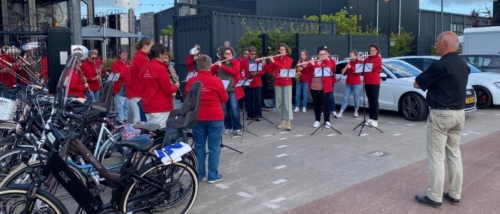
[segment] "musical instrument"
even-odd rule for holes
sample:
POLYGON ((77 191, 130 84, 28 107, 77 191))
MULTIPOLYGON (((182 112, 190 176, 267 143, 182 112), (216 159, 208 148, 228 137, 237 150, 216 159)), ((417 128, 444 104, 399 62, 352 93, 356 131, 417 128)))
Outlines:
POLYGON ((188 52, 195 57, 199 57, 199 51, 200 51, 199 47, 194 47, 188 52))
MULTIPOLYGON (((7 61, 1 58, 0 59, 5 65, 4 66, 1 62, 0 65, 0 71, 5 70, 20 80, 25 83, 28 84, 30 83, 30 81, 26 79, 21 75, 17 72, 13 71, 12 69, 14 66, 14 64, 7 61), (5 66, 6 65, 8 66, 5 66)), ((0 72, 1 73, 3 73, 4 72, 0 72)))
MULTIPOLYGON (((73 45, 72 44, 71 49, 72 56, 76 56, 79 61, 80 59, 80 63, 88 57, 88 53, 89 51, 85 46, 79 45, 73 45)), ((82 81, 83 84, 86 85, 88 85, 86 80, 80 68, 78 67, 76 70, 76 72, 80 77, 82 81)), ((89 93, 90 91, 89 87, 86 86, 86 89, 89 93)))
POLYGON ((285 54, 281 54, 270 56, 262 57, 255 60, 259 60, 268 59, 269 58, 283 56, 288 54, 286 52, 285 54))
MULTIPOLYGON (((175 70, 172 64, 168 63, 168 65, 166 62, 167 68, 167 69, 170 79, 171 84, 173 85, 178 82, 179 82, 179 78, 175 71, 175 70), (172 72, 173 71, 175 72, 172 72)), ((181 91, 180 88, 177 88, 177 92, 179 95, 179 99, 180 97, 181 102, 184 102, 184 99, 181 91)), ((173 95, 175 96, 175 92, 173 95)))
MULTIPOLYGON (((299 64, 305 61, 303 60, 298 61, 301 62, 296 65, 296 72, 295 77, 296 75, 295 79, 296 77, 296 83, 300 83, 300 81, 301 71, 299 71, 299 67, 302 67, 298 65, 299 64)), ((303 67, 302 69, 304 69, 303 67)))
POLYGON ((310 61, 297 64, 297 66, 300 66, 305 65, 311 62, 317 62, 325 60, 326 59, 314 59, 310 61))
MULTIPOLYGON (((220 61, 222 63, 230 60, 233 58, 230 58, 220 61)), ((213 63, 212 66, 213 66, 217 63, 213 63)))

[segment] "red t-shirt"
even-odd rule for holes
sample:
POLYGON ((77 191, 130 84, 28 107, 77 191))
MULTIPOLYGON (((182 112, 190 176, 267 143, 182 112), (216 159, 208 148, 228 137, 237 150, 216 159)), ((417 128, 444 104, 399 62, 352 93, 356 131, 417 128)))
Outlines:
POLYGON ((225 89, 221 79, 217 77, 213 76, 211 71, 199 71, 196 77, 191 78, 187 81, 185 94, 187 95, 191 86, 194 82, 199 81, 202 83, 201 95, 199 109, 198 121, 213 121, 224 120, 224 115, 222 107, 222 103, 227 102, 228 98, 228 94, 225 89))
POLYGON ((361 60, 357 60, 355 61, 350 61, 349 63, 351 67, 346 69, 343 75, 346 76, 346 85, 357 85, 361 84, 360 75, 360 73, 356 73, 355 70, 357 62, 358 63, 363 63, 363 61, 361 60))
POLYGON ((167 69, 164 63, 154 59, 148 62, 141 70, 139 76, 143 86, 141 94, 144 112, 149 113, 154 113, 167 112, 171 111, 174 107, 172 94, 177 91, 177 86, 171 84, 167 69))
POLYGON ((99 91, 101 88, 100 83, 100 79, 97 79, 93 80, 93 78, 97 76, 97 68, 95 64, 87 60, 86 60, 82 63, 81 68, 81 72, 82 70, 83 74, 87 80, 87 82, 91 91, 99 91))
POLYGON ((367 57, 364 61, 364 63, 372 63, 372 72, 365 72, 364 77, 364 83, 366 84, 370 84, 379 85, 381 82, 380 78, 380 74, 382 69, 382 59, 379 54, 375 54, 377 55, 367 57))
POLYGON ((279 77, 282 68, 283 69, 291 69, 293 61, 293 59, 288 56, 279 56, 281 57, 276 57, 274 58, 275 62, 271 62, 265 66, 264 65, 264 70, 274 76, 274 85, 277 86, 291 86, 292 84, 292 80, 291 78, 287 78, 279 77))
MULTIPOLYGON (((337 80, 333 77, 314 77, 310 78, 309 85, 309 90, 311 89, 312 83, 312 78, 322 78, 323 84, 323 89, 324 93, 327 93, 333 91, 332 79, 333 79, 337 80)), ((332 68, 332 62, 329 60, 324 60, 322 64, 315 64, 313 65, 309 64, 311 63, 307 64, 307 68, 314 71, 316 69, 314 68, 328 67, 332 68)), ((333 71, 332 70, 330 75, 331 75, 335 72, 333 71)))
POLYGON ((128 66, 132 64, 128 60, 124 62, 120 60, 116 60, 113 64, 111 70, 112 68, 112 73, 120 73, 120 75, 117 81, 115 81, 113 87, 113 91, 115 94, 119 92, 125 82, 124 79, 124 77, 126 70, 130 67, 128 66))

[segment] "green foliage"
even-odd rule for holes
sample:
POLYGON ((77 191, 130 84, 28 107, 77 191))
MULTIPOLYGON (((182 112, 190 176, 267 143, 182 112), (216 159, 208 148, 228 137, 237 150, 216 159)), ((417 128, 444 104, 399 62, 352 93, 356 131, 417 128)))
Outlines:
POLYGON ((107 59, 102 61, 103 67, 106 68, 111 68, 113 63, 118 59, 115 58, 107 58, 107 59))
POLYGON ((173 37, 174 35, 174 30, 172 26, 173 25, 168 25, 167 29, 162 29, 161 32, 163 35, 173 37))
MULTIPOLYGON (((361 27, 358 25, 358 15, 349 15, 346 9, 342 9, 341 11, 336 13, 335 15, 331 14, 326 16, 325 14, 321 15, 322 21, 329 22, 335 22, 337 26, 337 35, 377 35, 377 29, 371 25, 366 27, 367 31, 362 31, 361 27)), ((303 17, 305 20, 318 21, 319 17, 315 15, 307 17, 305 16, 303 17)), ((359 18, 361 21, 361 15, 359 18)))
POLYGON ((437 55, 437 53, 435 45, 431 45, 431 55, 437 55))
POLYGON ((411 51, 413 47, 412 42, 413 44, 414 37, 411 33, 407 33, 401 26, 400 30, 400 34, 399 35, 397 34, 391 33, 390 40, 394 41, 395 45, 391 47, 390 48, 390 53, 391 57, 402 56, 406 55, 407 54, 411 51))
MULTIPOLYGON (((294 22, 289 24, 285 23, 279 27, 275 27, 270 29, 265 29, 260 22, 256 28, 247 27, 243 20, 243 25, 245 25, 246 31, 245 33, 239 40, 237 48, 239 54, 243 53, 244 49, 253 46, 257 48, 257 50, 261 50, 262 46, 262 42, 258 35, 264 34, 268 34, 269 38, 269 45, 272 49, 269 51, 269 55, 274 54, 275 50, 280 43, 284 43, 288 45, 292 50, 296 47, 296 34, 317 34, 319 30, 319 25, 314 23, 303 23, 297 26, 294 22)), ((329 32, 322 32, 323 36, 329 32)))

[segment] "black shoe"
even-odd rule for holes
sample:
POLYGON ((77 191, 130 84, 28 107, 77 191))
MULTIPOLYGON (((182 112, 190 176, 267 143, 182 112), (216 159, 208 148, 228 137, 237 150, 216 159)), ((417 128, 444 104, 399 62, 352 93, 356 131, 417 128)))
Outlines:
POLYGON ((441 202, 436 202, 430 199, 426 196, 424 196, 416 195, 415 198, 417 201, 418 202, 422 204, 437 208, 440 208, 442 204, 441 202))
POLYGON ((455 199, 449 196, 448 192, 444 192, 443 197, 447 200, 453 205, 459 205, 460 203, 460 199, 455 199))

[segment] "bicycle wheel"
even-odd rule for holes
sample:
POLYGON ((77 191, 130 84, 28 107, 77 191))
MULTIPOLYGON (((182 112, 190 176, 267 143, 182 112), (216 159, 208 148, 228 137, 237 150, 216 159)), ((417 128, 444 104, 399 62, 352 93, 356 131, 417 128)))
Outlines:
MULTIPOLYGON (((25 185, 17 185, 9 187, 0 189, 0 213, 22 213, 26 205, 26 198, 29 186, 25 185)), ((35 195, 36 201, 35 201, 32 213, 68 214, 68 212, 64 206, 59 200, 49 193, 43 190, 39 189, 35 195)))
MULTIPOLYGON (((1 154, 0 155, 0 181, 2 181, 9 173, 22 165, 24 165, 21 160, 21 152, 24 151, 31 154, 36 154, 36 152, 34 148, 30 148, 26 147, 28 148, 15 148, 7 151, 1 154)), ((47 152, 43 151, 42 150, 41 154, 47 156, 47 152)))
POLYGON ((134 212, 143 210, 156 211, 162 211, 162 213, 172 212, 173 213, 188 213, 194 204, 198 193, 198 184, 197 175, 191 166, 182 162, 178 162, 166 165, 160 162, 156 163, 150 163, 144 166, 137 174, 137 175, 170 191, 169 193, 151 186, 145 182, 135 178, 126 188, 123 194, 119 205, 122 212, 134 212))

